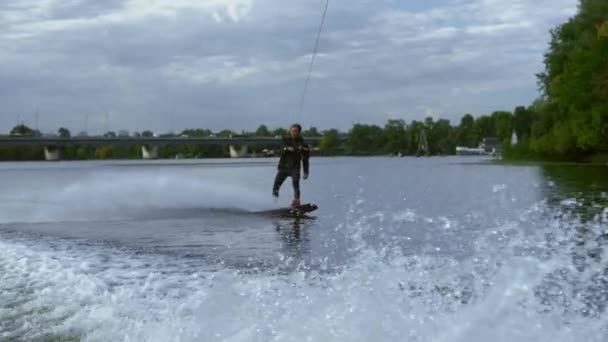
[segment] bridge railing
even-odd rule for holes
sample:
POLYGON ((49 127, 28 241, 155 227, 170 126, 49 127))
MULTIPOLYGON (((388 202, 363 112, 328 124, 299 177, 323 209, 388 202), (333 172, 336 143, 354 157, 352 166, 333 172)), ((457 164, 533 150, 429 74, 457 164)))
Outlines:
MULTIPOLYGON (((273 145, 278 145, 282 143, 282 138, 270 137, 207 137, 203 138, 189 137, 79 137, 64 138, 60 137, 22 137, 0 136, 0 146, 41 146, 52 147, 75 146, 89 146, 112 145, 130 146, 139 145, 161 146, 172 145, 273 145)), ((318 144, 322 138, 319 137, 304 138, 308 144, 318 144)))

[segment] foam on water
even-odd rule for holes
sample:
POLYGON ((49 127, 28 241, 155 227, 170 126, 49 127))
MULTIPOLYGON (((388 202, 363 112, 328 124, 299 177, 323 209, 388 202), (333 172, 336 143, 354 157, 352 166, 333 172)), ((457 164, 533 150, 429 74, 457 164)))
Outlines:
MULTIPOLYGON (((86 341, 481 341, 606 341, 608 316, 602 305, 607 304, 607 253, 591 243, 605 234, 605 222, 600 220, 584 223, 561 215, 545 216, 551 209, 541 202, 520 215, 518 219, 492 227, 475 238, 473 256, 459 259, 438 253, 410 254, 394 239, 376 248, 365 241, 369 231, 380 231, 403 220, 409 221, 418 216, 410 211, 393 215, 359 212, 356 204, 345 222, 339 226, 352 240, 356 256, 349 264, 334 272, 322 273, 303 267, 294 272, 265 271, 256 273, 209 269, 166 256, 137 254, 106 245, 86 245, 49 238, 33 240, 26 236, 5 235, 0 244, 0 337, 32 340, 50 335, 57 337, 81 336, 86 341), (580 245, 580 226, 584 226, 587 245, 580 245), (596 251, 596 255, 588 258, 588 251, 596 251)), ((432 218, 445 228, 447 218, 432 218)))

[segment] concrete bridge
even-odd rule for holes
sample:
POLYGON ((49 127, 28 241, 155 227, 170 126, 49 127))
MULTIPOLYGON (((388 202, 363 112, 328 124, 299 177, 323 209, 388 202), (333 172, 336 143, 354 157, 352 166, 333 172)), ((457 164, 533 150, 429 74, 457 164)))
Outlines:
MULTIPOLYGON (((45 156, 47 160, 60 160, 60 148, 68 146, 105 146, 109 145, 122 146, 141 146, 143 159, 153 159, 158 158, 158 152, 159 146, 176 145, 228 145, 230 149, 230 157, 240 157, 246 155, 248 146, 256 145, 259 146, 274 146, 282 144, 282 138, 272 137, 207 137, 203 138, 185 137, 80 137, 82 136, 68 138, 56 137, 22 137, 0 136, 0 147, 13 146, 39 146, 44 148, 45 156)), ((317 145, 321 139, 320 137, 308 137, 304 140, 312 146, 317 145)))

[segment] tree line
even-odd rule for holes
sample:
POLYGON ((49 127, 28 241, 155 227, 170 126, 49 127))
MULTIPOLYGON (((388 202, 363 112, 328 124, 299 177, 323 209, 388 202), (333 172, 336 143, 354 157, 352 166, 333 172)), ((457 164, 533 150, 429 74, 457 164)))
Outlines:
MULTIPOLYGON (((415 155, 419 153, 419 147, 423 134, 426 138, 427 149, 422 152, 427 155, 448 155, 455 154, 456 146, 477 147, 482 138, 499 136, 504 139, 510 137, 514 117, 510 112, 499 111, 490 115, 474 118, 470 113, 463 116, 459 124, 455 126, 445 119, 435 121, 431 116, 422 121, 415 120, 407 123, 402 119, 392 119, 381 125, 355 123, 347 132, 332 129, 321 131, 315 127, 305 128, 301 134, 305 137, 321 138, 317 153, 330 156, 335 155, 415 155)), ((109 145, 98 147, 76 146, 64 147, 61 152, 62 158, 70 160, 97 159, 141 159, 141 149, 136 146, 125 147, 109 145)), ((261 125, 254 131, 235 132, 227 129, 216 132, 206 129, 188 129, 176 134, 161 134, 160 137, 186 136, 191 137, 278 137, 288 135, 288 128, 269 129, 266 125, 261 125)), ((228 146, 175 145, 159 147, 159 158, 173 158, 180 156, 187 158, 197 157, 204 158, 229 156, 228 146)), ((44 159, 43 149, 39 147, 0 147, 0 160, 39 160, 44 159)), ((14 127, 9 134, 17 139, 21 136, 42 136, 39 132, 22 124, 14 127)), ((271 150, 277 146, 252 146, 253 151, 261 156, 264 149, 271 150)), ((57 136, 65 138, 71 137, 70 131, 63 127, 57 130, 57 136)), ((131 136, 152 137, 154 133, 149 131, 131 133, 131 136)), ((119 136, 111 131, 102 135, 109 138, 119 136)))
POLYGON ((544 56, 545 71, 536 74, 542 95, 519 116, 533 123, 525 129, 521 139, 515 147, 507 150, 507 156, 513 158, 583 160, 608 153, 608 0, 581 0, 576 14, 564 23, 550 30, 551 38, 548 49, 544 56))

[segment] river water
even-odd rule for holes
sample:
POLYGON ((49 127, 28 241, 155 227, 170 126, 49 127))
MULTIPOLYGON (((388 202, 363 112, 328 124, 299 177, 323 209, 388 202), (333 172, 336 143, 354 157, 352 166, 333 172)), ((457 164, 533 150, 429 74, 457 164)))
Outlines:
POLYGON ((488 341, 608 341, 608 186, 608 166, 553 165, 501 166, 481 157, 440 157, 436 158, 312 158, 310 179, 302 181, 302 200, 319 205, 311 220, 276 219, 255 212, 286 206, 293 192, 288 178, 277 203, 270 197, 276 159, 22 163, 0 163, 0 340, 19 341, 488 341))

